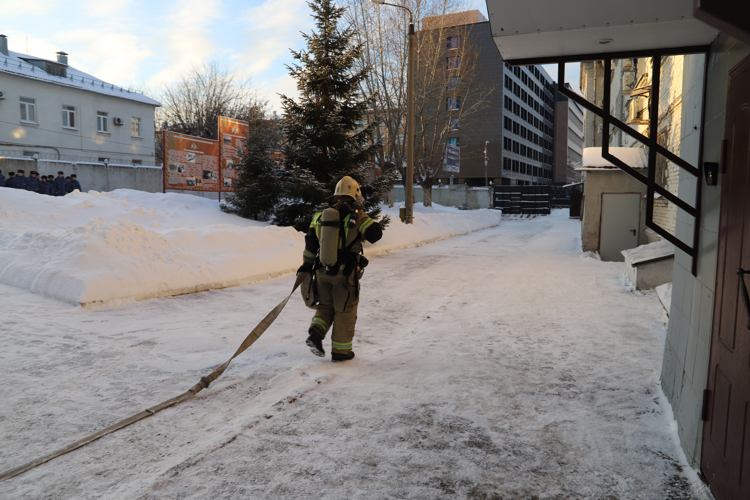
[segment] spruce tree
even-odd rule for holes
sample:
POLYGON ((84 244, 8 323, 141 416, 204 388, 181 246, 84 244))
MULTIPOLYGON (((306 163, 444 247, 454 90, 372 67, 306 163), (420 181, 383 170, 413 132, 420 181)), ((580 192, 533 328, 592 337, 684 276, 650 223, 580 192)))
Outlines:
POLYGON ((309 3, 317 29, 310 34, 304 34, 306 50, 292 52, 294 59, 300 62, 287 67, 292 77, 296 79, 300 97, 298 102, 283 95, 285 145, 284 150, 286 171, 282 177, 285 200, 275 211, 275 224, 292 226, 306 232, 314 212, 323 206, 327 197, 333 193, 336 183, 347 174, 360 183, 363 194, 368 198, 365 207, 371 217, 378 218, 380 210, 378 204, 396 179, 391 175, 384 176, 369 185, 365 183, 366 169, 362 166, 373 159, 379 145, 373 142, 374 123, 367 121, 367 111, 373 106, 374 96, 362 96, 360 84, 367 75, 368 68, 358 69, 356 63, 363 50, 363 45, 356 42, 353 28, 340 26, 344 8, 336 7, 332 0, 317 0, 309 3))
POLYGON ((238 152, 238 162, 233 166, 237 172, 237 177, 234 187, 234 191, 226 196, 227 203, 220 206, 222 210, 230 213, 234 213, 242 217, 262 221, 266 221, 270 219, 276 206, 279 202, 281 186, 279 178, 281 169, 277 167, 271 156, 272 146, 272 141, 267 131, 259 127, 257 123, 250 128, 243 147, 238 152))

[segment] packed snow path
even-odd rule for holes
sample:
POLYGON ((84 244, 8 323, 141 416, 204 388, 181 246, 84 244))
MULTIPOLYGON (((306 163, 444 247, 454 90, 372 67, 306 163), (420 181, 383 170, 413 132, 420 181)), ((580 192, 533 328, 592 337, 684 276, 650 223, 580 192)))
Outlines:
MULTIPOLYGON (((311 313, 296 296, 271 329, 210 388, 191 400, 0 485, 0 498, 315 498, 640 499, 691 498, 696 494, 680 469, 680 455, 669 428, 669 411, 658 385, 665 331, 657 295, 628 292, 622 283, 622 264, 601 262, 578 252, 579 222, 557 215, 529 220, 506 220, 498 227, 372 259, 363 282, 354 361, 338 364, 313 356, 304 344, 311 313)), ((0 386, 0 469, 4 470, 29 461, 186 390, 232 353, 246 333, 289 291, 292 276, 258 284, 95 310, 78 308, 4 285, 0 286, 3 382, 0 386)))

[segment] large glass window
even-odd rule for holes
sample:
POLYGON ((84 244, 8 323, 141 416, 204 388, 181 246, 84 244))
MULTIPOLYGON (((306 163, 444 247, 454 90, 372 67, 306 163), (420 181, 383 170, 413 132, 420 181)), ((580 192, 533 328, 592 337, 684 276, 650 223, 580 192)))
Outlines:
POLYGON ((35 99, 20 97, 20 113, 21 121, 33 123, 36 123, 35 103, 35 99))
POLYGON ((451 70, 455 69, 459 69, 461 60, 461 57, 456 56, 458 57, 451 57, 447 58, 447 69, 451 70))
POLYGON ((68 128, 76 128, 76 122, 77 124, 76 115, 76 109, 74 106, 62 105, 62 119, 63 127, 68 128))
POLYGON ((108 133, 108 114, 105 112, 97 112, 97 131, 103 133, 108 133))

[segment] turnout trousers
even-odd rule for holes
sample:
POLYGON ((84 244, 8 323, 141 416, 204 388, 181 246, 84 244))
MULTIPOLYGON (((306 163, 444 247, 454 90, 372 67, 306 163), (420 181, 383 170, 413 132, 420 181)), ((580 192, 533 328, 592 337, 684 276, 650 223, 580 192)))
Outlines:
POLYGON ((332 351, 337 353, 346 354, 352 350, 352 341, 354 336, 359 298, 358 283, 355 277, 357 270, 356 267, 348 277, 344 276, 341 270, 334 276, 325 275, 324 269, 317 269, 317 284, 319 296, 319 303, 310 327, 310 333, 314 332, 325 338, 328 331, 332 326, 332 351))

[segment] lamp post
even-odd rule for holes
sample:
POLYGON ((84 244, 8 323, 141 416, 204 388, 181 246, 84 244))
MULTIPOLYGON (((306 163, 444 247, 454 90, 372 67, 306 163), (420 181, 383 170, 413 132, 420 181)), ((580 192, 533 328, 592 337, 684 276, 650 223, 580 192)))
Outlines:
POLYGON ((370 0, 370 2, 380 5, 387 5, 392 6, 406 10, 410 15, 408 30, 408 54, 407 77, 407 116, 406 129, 407 151, 407 169, 405 183, 405 217, 404 222, 408 224, 413 223, 413 202, 414 154, 414 70, 415 48, 414 39, 415 35, 415 31, 412 12, 408 7, 385 2, 385 0, 370 0))
POLYGON ((488 157, 487 155, 488 151, 488 147, 489 141, 485 141, 484 156, 485 176, 485 186, 489 187, 488 178, 487 168, 488 166, 488 157))

